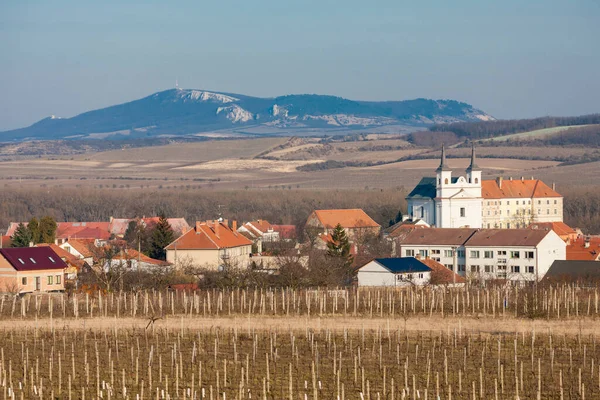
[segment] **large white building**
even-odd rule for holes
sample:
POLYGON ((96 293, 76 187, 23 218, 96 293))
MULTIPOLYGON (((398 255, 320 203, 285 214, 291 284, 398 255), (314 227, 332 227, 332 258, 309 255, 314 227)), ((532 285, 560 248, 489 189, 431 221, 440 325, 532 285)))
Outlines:
POLYGON ((400 256, 430 258, 461 275, 471 279, 504 279, 518 281, 528 281, 541 280, 554 261, 566 259, 566 244, 553 230, 511 229, 434 228, 414 230, 400 241, 400 256))
POLYGON ((482 180, 481 172, 476 163, 475 149, 472 148, 471 162, 464 176, 452 177, 452 170, 447 166, 444 146, 442 149, 441 161, 434 177, 424 177, 407 197, 408 207, 408 218, 414 220, 421 219, 433 226, 441 228, 523 228, 534 222, 563 222, 563 199, 561 195, 540 180, 522 178, 517 180, 498 178, 494 180, 482 180))

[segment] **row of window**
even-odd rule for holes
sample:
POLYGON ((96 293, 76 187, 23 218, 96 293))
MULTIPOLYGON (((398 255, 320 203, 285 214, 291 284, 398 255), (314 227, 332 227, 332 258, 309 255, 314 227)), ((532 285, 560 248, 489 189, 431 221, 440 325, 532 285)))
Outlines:
MULTIPOLYGON (((61 275, 57 275, 55 276, 47 276, 47 284, 50 285, 57 284, 55 285, 60 285, 61 283, 61 275)), ((26 286, 28 282, 28 278, 26 277, 22 277, 22 285, 26 286)))
POLYGON ((424 274, 422 273, 408 273, 406 274, 397 274, 396 277, 397 280, 400 281, 408 280, 409 281, 418 277, 419 279, 423 279, 424 278, 424 274))
MULTIPOLYGON (((481 254, 483 253, 483 258, 488 259, 494 258, 494 251, 490 250, 481 251, 479 250, 470 250, 469 256, 474 259, 481 258, 481 254)), ((533 259, 535 255, 534 251, 523 251, 523 259, 533 259)), ((510 259, 521 259, 521 251, 510 251, 510 259)), ((405 257, 415 257, 415 249, 405 249, 405 257)), ((498 257, 506 257, 508 252, 505 249, 496 251, 498 257)), ((418 254, 422 257, 429 257, 429 251, 425 249, 421 249, 418 254)), ((458 258, 465 258, 465 250, 457 250, 456 253, 458 258)), ((453 256, 452 250, 444 250, 444 257, 448 258, 453 256)), ((441 255, 441 250, 437 249, 434 249, 430 251, 432 255, 441 255)), ((498 258, 498 262, 505 261, 507 260, 498 258)), ((439 257, 435 259, 439 261, 439 257)))
MULTIPOLYGON (((18 258, 18 261, 22 264, 23 264, 24 266, 25 262, 22 258, 18 258)), ((37 264, 36 260, 33 258, 29 258, 29 259, 33 264, 37 264)), ((47 258, 53 263, 57 262, 50 256, 47 258)))
MULTIPOLYGON (((476 273, 483 272, 488 273, 492 273, 496 272, 494 265, 484 265, 482 271, 479 265, 470 265, 470 272, 476 273)), ((511 273, 519 273, 523 272, 528 273, 535 273, 535 269, 534 266, 525 266, 521 272, 521 266, 510 266, 511 273)), ((507 267, 506 265, 500 265, 496 268, 498 273, 506 273, 507 267)))
MULTIPOLYGON (((487 201, 487 205, 489 206, 494 205, 502 205, 502 201, 501 200, 499 201, 487 201)), ((531 200, 522 200, 521 203, 523 205, 531 205, 531 200)), ((545 201, 547 205, 551 204, 549 199, 545 201)), ((510 205, 510 200, 506 200, 506 205, 510 205)), ((516 205, 520 205, 520 201, 516 199, 516 205)), ((538 200, 538 205, 542 205, 542 200, 538 200)), ((558 205, 558 201, 556 198, 553 203, 556 205, 557 203, 558 205)))

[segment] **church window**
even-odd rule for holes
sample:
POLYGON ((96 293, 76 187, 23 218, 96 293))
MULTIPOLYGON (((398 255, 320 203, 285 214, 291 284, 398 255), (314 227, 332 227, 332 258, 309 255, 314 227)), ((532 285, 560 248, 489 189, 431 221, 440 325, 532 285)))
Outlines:
POLYGON ((478 182, 478 178, 475 178, 475 184, 476 184, 480 183, 478 182))
POLYGON ((444 184, 448 184, 448 178, 446 178, 444 182, 446 183, 444 184))
POLYGON ((461 217, 465 217, 466 213, 466 211, 464 207, 460 208, 460 215, 461 217))
POLYGON ((441 179, 438 179, 438 185, 441 184, 441 179))
POLYGON ((419 216, 422 218, 424 218, 424 209, 425 208, 421 207, 420 212, 421 215, 419 216))

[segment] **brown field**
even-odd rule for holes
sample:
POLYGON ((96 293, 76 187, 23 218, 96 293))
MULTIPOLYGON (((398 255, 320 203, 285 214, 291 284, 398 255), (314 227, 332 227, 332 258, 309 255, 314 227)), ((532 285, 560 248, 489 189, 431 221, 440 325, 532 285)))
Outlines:
POLYGON ((378 290, 208 290, 191 293, 152 292, 62 296, 58 295, 35 295, 19 299, 3 298, 0 304, 0 388, 7 398, 41 398, 64 399, 102 398, 161 399, 357 399, 509 399, 599 398, 600 394, 600 356, 597 288, 575 289, 568 285, 535 290, 477 289, 468 288, 451 291, 426 289, 378 290))
MULTIPOLYGON (((412 187, 424 176, 432 175, 438 163, 439 151, 411 147, 407 142, 397 138, 386 140, 378 138, 363 141, 318 143, 322 139, 308 138, 263 138, 265 139, 224 140, 108 151, 71 157, 15 159, 0 162, 0 184, 4 187, 91 187, 111 189, 155 188, 220 189, 291 187, 297 189, 347 189, 412 187), (389 164, 369 167, 353 167, 305 172, 297 171, 297 167, 327 160, 363 163, 389 162, 389 164), (392 162, 401 158, 415 155, 433 157, 428 159, 392 162), (358 151, 364 147, 377 149, 370 151, 358 151)), ((567 159, 585 154, 589 150, 581 148, 482 147, 477 150, 480 155, 479 163, 486 177, 492 178, 502 174, 506 177, 533 176, 562 184, 577 185, 588 181, 572 180, 572 173, 591 178, 600 173, 600 163, 591 163, 575 166, 560 166, 552 158, 567 159), (482 158, 501 155, 525 159, 503 158, 482 158), (525 160, 532 157, 544 160, 525 160)), ((459 174, 468 164, 469 148, 448 149, 450 157, 463 156, 459 159, 450 158, 449 163, 459 174)))

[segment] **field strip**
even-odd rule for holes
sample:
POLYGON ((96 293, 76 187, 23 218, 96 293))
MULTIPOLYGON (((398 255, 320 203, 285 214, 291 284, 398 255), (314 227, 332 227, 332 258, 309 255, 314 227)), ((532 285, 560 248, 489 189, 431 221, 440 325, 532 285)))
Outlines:
MULTIPOLYGON (((379 330, 436 331, 451 331, 458 330, 466 332, 496 334, 534 331, 541 334, 549 334, 587 335, 600 333, 600 321, 592 318, 551 320, 528 320, 509 317, 486 318, 426 317, 402 319, 371 318, 365 317, 317 317, 295 316, 286 317, 258 316, 245 317, 239 316, 206 318, 202 317, 189 317, 176 315, 157 320, 153 327, 157 329, 196 329, 200 330, 223 329, 278 331, 297 331, 309 329, 318 331, 325 330, 341 331, 346 330, 379 330)), ((118 317, 75 318, 47 318, 34 320, 28 319, 8 319, 0 320, 0 330, 23 329, 70 329, 103 330, 119 327, 119 329, 143 329, 150 323, 148 318, 118 317)))

